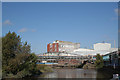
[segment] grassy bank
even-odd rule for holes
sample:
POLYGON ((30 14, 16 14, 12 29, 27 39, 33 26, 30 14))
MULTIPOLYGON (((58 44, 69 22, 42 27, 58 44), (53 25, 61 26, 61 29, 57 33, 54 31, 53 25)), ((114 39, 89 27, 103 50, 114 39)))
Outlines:
POLYGON ((83 69, 96 69, 95 64, 87 63, 83 66, 83 69))
POLYGON ((37 69, 41 70, 39 71, 43 73, 48 72, 53 72, 52 68, 51 67, 44 64, 37 64, 37 69))

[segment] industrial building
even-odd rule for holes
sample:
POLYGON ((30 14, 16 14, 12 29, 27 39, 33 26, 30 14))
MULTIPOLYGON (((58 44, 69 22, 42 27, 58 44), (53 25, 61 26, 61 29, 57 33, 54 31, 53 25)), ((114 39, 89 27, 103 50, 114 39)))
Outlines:
POLYGON ((118 48, 111 48, 111 44, 109 43, 99 43, 93 44, 93 47, 95 48, 91 49, 80 48, 80 43, 76 43, 65 41, 61 41, 57 40, 52 43, 49 43, 47 46, 47 53, 48 53, 50 54, 45 54, 46 56, 50 55, 55 56, 53 55, 58 56, 56 55, 63 56, 87 56, 92 55, 93 56, 97 54, 104 55, 105 55, 112 52, 117 51, 118 51, 118 48))
POLYGON ((116 66, 119 65, 120 65, 120 61, 119 60, 120 58, 114 58, 114 54, 117 54, 118 50, 118 48, 111 48, 111 44, 109 43, 99 43, 93 44, 93 49, 90 49, 80 48, 80 43, 76 43, 65 41, 61 41, 57 40, 52 43, 49 43, 47 46, 47 53, 45 53, 42 55, 38 55, 40 59, 38 59, 39 64, 40 63, 42 62, 43 64, 43 62, 47 64, 47 63, 51 63, 49 64, 54 63, 62 66, 65 65, 77 65, 83 63, 88 60, 89 62, 92 58, 92 60, 96 60, 95 56, 98 54, 102 55, 103 57, 104 63, 106 66, 109 65, 113 65, 115 62, 116 66))
POLYGON ((53 53, 57 52, 70 53, 74 51, 76 49, 80 48, 80 43, 74 43, 66 41, 61 41, 57 40, 52 43, 49 43, 47 46, 47 52, 50 53, 50 52, 53 53))
POLYGON ((111 48, 111 44, 109 43, 98 43, 94 44, 94 50, 98 51, 97 50, 99 51, 102 50, 102 51, 105 50, 110 50, 111 48))
POLYGON ((84 56, 93 55, 100 54, 101 55, 105 55, 112 52, 117 51, 118 51, 118 48, 111 48, 111 44, 109 43, 95 43, 97 44, 93 44, 94 49, 88 49, 80 48, 73 51, 72 54, 76 54, 84 56))

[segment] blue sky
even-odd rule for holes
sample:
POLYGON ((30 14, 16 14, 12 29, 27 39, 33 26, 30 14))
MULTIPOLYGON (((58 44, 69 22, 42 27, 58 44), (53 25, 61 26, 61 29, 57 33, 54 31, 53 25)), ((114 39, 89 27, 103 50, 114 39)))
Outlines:
POLYGON ((78 42, 80 43, 82 48, 93 48, 93 43, 104 42, 102 41, 108 42, 112 44, 112 48, 114 45, 114 39, 116 42, 116 48, 118 45, 118 24, 117 15, 118 7, 117 3, 109 2, 105 2, 101 3, 93 2, 87 3, 81 2, 77 3, 73 2, 69 3, 68 2, 60 3, 53 2, 47 3, 42 2, 32 3, 34 2, 29 3, 25 2, 21 3, 7 3, 7 2, 2 4, 2 15, 3 15, 2 19, 3 23, 2 30, 2 35, 5 36, 5 34, 9 32, 7 31, 15 32, 19 35, 21 36, 23 42, 27 41, 31 46, 32 52, 34 52, 37 54, 41 53, 46 52, 48 43, 52 43, 55 40, 61 40, 65 41, 78 42))

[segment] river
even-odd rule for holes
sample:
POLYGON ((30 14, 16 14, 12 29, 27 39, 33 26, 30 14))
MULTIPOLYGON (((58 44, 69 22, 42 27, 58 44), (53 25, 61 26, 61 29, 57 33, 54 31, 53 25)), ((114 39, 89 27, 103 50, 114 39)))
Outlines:
POLYGON ((94 78, 96 80, 98 78, 108 78, 109 76, 109 74, 104 72, 99 72, 94 69, 54 69, 53 72, 45 73, 41 75, 37 76, 37 78, 94 78))

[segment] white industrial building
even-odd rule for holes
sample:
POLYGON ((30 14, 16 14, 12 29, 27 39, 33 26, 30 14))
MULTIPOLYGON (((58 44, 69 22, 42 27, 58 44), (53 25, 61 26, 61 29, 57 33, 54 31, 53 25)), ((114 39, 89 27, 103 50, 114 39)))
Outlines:
POLYGON ((59 50, 57 51, 61 52, 65 52, 70 53, 74 51, 75 49, 79 49, 80 47, 80 43, 75 43, 67 41, 63 41, 57 40, 52 43, 58 43, 59 46, 58 47, 59 50))
POLYGON ((118 51, 118 48, 111 48, 111 44, 109 43, 98 43, 94 44, 94 49, 88 49, 80 48, 75 50, 70 54, 75 54, 85 56, 91 55, 95 55, 98 54, 103 55, 107 54, 111 52, 118 51))
POLYGON ((99 51, 104 50, 110 50, 111 48, 111 44, 109 43, 98 43, 94 44, 94 50, 98 51, 97 50, 99 51))

